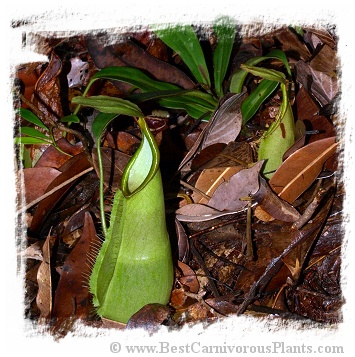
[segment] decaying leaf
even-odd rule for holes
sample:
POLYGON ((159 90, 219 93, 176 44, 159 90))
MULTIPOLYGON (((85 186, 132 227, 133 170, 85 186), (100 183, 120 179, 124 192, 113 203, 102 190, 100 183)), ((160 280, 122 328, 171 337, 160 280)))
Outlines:
POLYGON ((294 222, 299 219, 300 215, 298 211, 291 205, 287 202, 278 197, 275 193, 270 187, 264 178, 260 176, 259 178, 260 186, 259 190, 252 196, 262 209, 276 219, 286 222, 294 222))
POLYGON ((51 167, 36 167, 30 168, 23 169, 21 173, 23 176, 23 183, 25 188, 24 192, 24 197, 26 204, 27 204, 38 198, 44 194, 48 186, 57 176, 61 174, 61 171, 51 167))
MULTIPOLYGON (((244 313, 250 303, 254 301, 258 294, 264 291, 272 279, 277 279, 276 276, 283 266, 287 267, 289 271, 289 275, 293 284, 296 284, 299 278, 300 269, 304 264, 309 252, 310 247, 314 244, 323 225, 324 220, 328 213, 332 203, 334 192, 325 199, 326 201, 322 206, 321 211, 317 214, 315 218, 300 230, 294 229, 287 229, 278 233, 274 233, 272 239, 288 241, 289 245, 282 251, 280 255, 271 259, 267 266, 261 275, 255 280, 243 302, 239 307, 238 314, 244 313)), ((248 271, 243 271, 243 273, 248 274, 248 271)))
POLYGON ((223 216, 230 215, 240 212, 241 211, 225 211, 223 212, 203 204, 189 204, 180 208, 176 212, 176 216, 177 220, 185 222, 202 222, 212 220, 223 216))
POLYGON ((201 133, 193 146, 180 164, 179 169, 183 167, 200 151, 208 146, 217 143, 228 143, 235 140, 240 131, 242 123, 242 118, 240 106, 246 94, 245 92, 233 95, 229 98, 214 112, 207 125, 201 133))
MULTIPOLYGON (((206 195, 211 197, 219 185, 220 185, 224 182, 229 180, 232 176, 244 168, 241 166, 234 166, 232 167, 227 167, 223 168, 223 167, 207 169, 204 169, 197 180, 195 186, 198 190, 204 192, 206 195)), ((191 196, 194 202, 197 203, 207 204, 209 200, 200 194, 195 190, 191 196)))
POLYGON ((93 221, 91 215, 87 212, 85 216, 84 226, 81 238, 68 256, 60 270, 60 279, 55 294, 52 316, 57 319, 57 324, 62 323, 66 319, 75 316, 85 319, 92 310, 91 297, 88 287, 88 278, 90 263, 97 249, 94 247, 101 243, 97 237, 93 221))
MULTIPOLYGON (((47 188, 45 192, 49 191, 55 187, 73 177, 91 166, 87 159, 86 155, 82 153, 73 157, 60 167, 61 174, 56 177, 47 188)), ((40 228, 43 222, 54 207, 57 203, 70 188, 73 184, 73 182, 66 185, 52 194, 48 197, 44 199, 39 203, 37 208, 34 214, 31 224, 31 231, 35 232, 40 228)))
POLYGON ((178 245, 178 260, 184 263, 188 258, 189 250, 189 246, 188 237, 183 226, 177 218, 175 218, 175 228, 177 237, 178 245))
POLYGON ((322 106, 328 105, 338 92, 338 83, 337 78, 330 76, 322 72, 312 69, 312 67, 306 63, 302 61, 298 61, 295 65, 296 70, 297 74, 297 81, 305 88, 314 95, 314 96, 322 106))
POLYGON ((208 203, 208 205, 221 211, 239 211, 247 206, 247 201, 241 199, 253 194, 257 192, 259 188, 259 183, 258 178, 260 170, 264 161, 260 161, 248 169, 243 169, 231 177, 228 181, 223 183, 216 189, 208 203))
POLYGON ((53 266, 51 262, 52 249, 56 241, 56 237, 48 234, 47 238, 44 244, 42 249, 43 259, 41 264, 38 269, 37 276, 38 288, 38 292, 36 300, 37 305, 40 311, 40 318, 45 319, 49 319, 51 315, 52 311, 52 304, 53 300, 52 295, 52 272, 53 266))
POLYGON ((131 329, 142 328, 152 333, 156 331, 163 323, 169 319, 171 312, 168 306, 156 303, 151 303, 153 304, 148 304, 143 307, 130 318, 126 326, 126 329, 131 329))
POLYGON ((336 138, 335 137, 331 137, 311 143, 300 149, 288 157, 275 173, 269 182, 270 186, 278 195, 282 199, 290 203, 294 202, 314 181, 322 170, 324 162, 332 156, 336 152, 338 143, 335 142, 336 138))

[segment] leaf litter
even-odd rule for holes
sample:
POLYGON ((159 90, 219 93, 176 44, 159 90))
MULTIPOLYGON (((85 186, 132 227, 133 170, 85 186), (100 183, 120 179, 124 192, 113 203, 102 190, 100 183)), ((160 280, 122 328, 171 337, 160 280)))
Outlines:
MULTIPOLYGON (((208 122, 193 119, 182 109, 162 109, 168 116, 150 124, 160 146, 168 222, 172 222, 170 229, 173 250, 177 255, 175 281, 169 306, 148 305, 132 317, 126 328, 142 327, 154 332, 159 326, 181 327, 188 323, 211 322, 228 316, 246 313, 265 316, 277 313, 279 318, 306 319, 322 323, 338 323, 342 321, 341 310, 343 301, 340 283, 342 236, 342 204, 345 191, 339 176, 342 171, 337 159, 341 144, 337 143, 335 124, 339 125, 335 104, 339 94, 335 35, 330 30, 305 28, 302 35, 291 28, 283 27, 270 33, 246 37, 233 54, 224 89, 236 70, 249 59, 277 48, 284 51, 294 72, 296 85, 292 102, 295 118, 305 125, 302 139, 289 153, 269 182, 260 174, 264 162, 256 160, 259 140, 266 127, 275 120, 275 112, 280 104, 280 93, 275 91, 248 123, 242 126, 241 103, 258 84, 248 77, 241 94, 224 93, 208 122), (252 259, 247 253, 248 238, 252 241, 253 251, 252 259)), ((43 45, 48 56, 48 63, 27 64, 17 69, 16 75, 24 90, 18 94, 24 108, 28 108, 54 128, 54 136, 62 152, 50 145, 40 146, 26 145, 24 160, 18 164, 18 176, 25 175, 23 194, 27 203, 49 191, 50 195, 26 210, 27 234, 25 248, 36 247, 35 253, 25 249, 21 255, 26 267, 25 317, 40 322, 56 319, 51 333, 62 336, 70 331, 76 318, 91 326, 108 326, 94 313, 85 279, 100 242, 97 238, 99 230, 98 176, 97 154, 90 144, 90 125, 96 112, 88 107, 82 115, 88 126, 73 124, 64 137, 59 118, 73 113, 75 109, 68 98, 81 95, 91 75, 108 66, 124 66, 142 69, 154 79, 168 82, 189 90, 195 88, 195 81, 185 69, 179 56, 173 56, 161 39, 144 32, 130 34, 105 45, 108 34, 74 36, 61 41, 53 41, 42 37, 37 46, 43 45), (71 183, 51 193, 55 188, 71 179, 71 183), (38 185, 38 177, 45 174, 45 180, 38 185), (69 74, 62 70, 71 66, 69 74), (42 253, 43 262, 37 262, 42 253)), ((110 211, 111 201, 125 166, 140 140, 134 123, 126 118, 106 130, 103 147, 106 211, 110 211)), ((91 88, 92 95, 121 96, 136 89, 124 82, 100 80, 91 88)), ((159 112, 162 108, 149 101, 144 104, 145 113, 159 112)), ((277 61, 270 61, 266 66, 277 68, 277 61)))

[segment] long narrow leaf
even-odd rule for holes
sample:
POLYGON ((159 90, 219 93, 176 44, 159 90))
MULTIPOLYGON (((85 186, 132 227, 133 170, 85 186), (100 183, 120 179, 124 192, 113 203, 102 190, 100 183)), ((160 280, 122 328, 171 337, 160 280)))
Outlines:
POLYGON ((50 138, 38 130, 34 128, 30 127, 20 127, 20 134, 22 134, 35 138, 37 138, 45 140, 48 142, 50 142, 50 138))
POLYGON ((267 79, 271 81, 275 81, 281 83, 286 84, 286 78, 284 74, 282 72, 271 69, 268 69, 260 67, 245 65, 241 65, 241 68, 246 71, 256 76, 263 78, 263 79, 267 79))
POLYGON ((118 116, 118 114, 100 113, 94 118, 92 125, 92 131, 97 141, 98 140, 99 140, 103 132, 109 123, 118 116))
POLYGON ((251 119, 258 110, 263 102, 275 91, 279 84, 278 82, 264 79, 259 84, 255 90, 245 99, 241 105, 241 109, 243 120, 242 124, 244 124, 251 119))
MULTIPOLYGON (((291 70, 285 54, 283 51, 277 49, 272 51, 265 56, 260 56, 252 58, 245 63, 246 65, 251 66, 255 66, 261 62, 265 60, 274 59, 280 60, 284 65, 289 76, 291 76, 291 70)), ((238 69, 232 77, 230 85, 230 92, 234 93, 238 93, 242 92, 243 85, 246 77, 249 73, 242 69, 238 69)))
POLYGON ((161 40, 178 54, 190 70, 193 75, 199 83, 204 84, 207 88, 211 88, 211 84, 208 70, 203 52, 196 34, 191 26, 177 26, 175 27, 160 29, 154 29, 154 31, 161 40))
POLYGON ((216 21, 213 27, 215 32, 217 36, 217 44, 213 54, 214 74, 214 84, 216 93, 219 98, 223 96, 223 91, 222 84, 224 79, 230 62, 230 58, 233 46, 235 35, 235 25, 230 18, 226 17, 222 17, 216 21))
POLYGON ((32 145, 39 144, 37 145, 46 144, 52 143, 50 141, 41 139, 38 138, 21 136, 22 137, 17 137, 14 139, 14 143, 17 144, 30 144, 32 145))
POLYGON ((49 130, 47 126, 32 112, 29 110, 24 108, 20 108, 19 111, 20 116, 29 122, 38 126, 39 127, 43 128, 41 129, 49 130))
POLYGON ((105 79, 116 80, 131 84, 145 92, 151 91, 162 90, 170 90, 179 89, 179 87, 173 84, 159 81, 153 79, 148 76, 140 70, 136 68, 114 66, 116 67, 109 67, 105 68, 94 74, 84 94, 85 95, 93 82, 99 79, 105 79))
POLYGON ((79 96, 72 99, 73 103, 91 107, 95 108, 99 111, 105 113, 115 114, 119 114, 133 116, 143 116, 143 114, 137 105, 127 100, 120 98, 113 97, 101 95, 98 96, 84 97, 79 96))

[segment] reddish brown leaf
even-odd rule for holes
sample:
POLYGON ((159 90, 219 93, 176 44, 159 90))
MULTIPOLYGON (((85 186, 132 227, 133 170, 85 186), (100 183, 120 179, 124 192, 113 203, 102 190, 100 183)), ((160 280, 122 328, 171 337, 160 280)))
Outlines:
POLYGON ((292 206, 287 202, 279 198, 269 186, 265 179, 259 176, 260 187, 258 191, 253 195, 253 199, 257 202, 262 209, 269 214, 274 218, 284 222, 295 222, 300 216, 299 212, 292 206))
POLYGON ((298 61, 295 65, 296 73, 297 73, 296 80, 314 96, 322 106, 328 105, 337 94, 339 89, 338 82, 337 78, 334 76, 332 77, 322 72, 314 70, 310 67, 310 65, 302 61, 298 61))
POLYGON ((41 156, 36 163, 35 167, 49 167, 58 168, 63 165, 66 161, 70 159, 70 157, 78 154, 83 151, 82 143, 80 142, 74 145, 70 143, 64 138, 60 138, 56 143, 60 149, 69 155, 63 153, 56 149, 53 145, 49 145, 48 147, 41 156))
POLYGON ((270 180, 269 183, 272 189, 277 193, 279 197, 290 203, 294 202, 314 181, 322 170, 324 162, 336 152, 337 144, 335 141, 335 137, 331 137, 311 143, 300 149, 288 157, 288 158, 278 169, 270 180))
POLYGON ((336 130, 332 122, 324 116, 322 115, 316 115, 312 117, 305 121, 306 124, 309 124, 309 130, 317 130, 320 132, 317 134, 313 134, 310 136, 309 143, 323 139, 336 136, 336 130))
POLYGON ((95 227, 90 213, 86 212, 82 236, 68 256, 60 270, 60 279, 55 293, 52 316, 60 321, 73 316, 80 318, 87 318, 92 308, 91 299, 88 287, 88 275, 90 272, 90 257, 94 256, 97 249, 95 246, 100 243, 96 235, 95 227))
POLYGON ((184 285, 188 287, 190 292, 193 293, 198 293, 199 289, 200 286, 197 278, 195 273, 187 264, 183 263, 180 261, 178 261, 178 266, 179 268, 182 272, 182 277, 179 278, 179 281, 184 285))
POLYGON ((156 331, 163 322, 168 320, 171 313, 170 308, 167 306, 155 303, 151 303, 153 304, 148 304, 144 306, 130 318, 126 326, 126 329, 144 328, 146 330, 152 332, 156 331))
POLYGON ((199 192, 203 192, 207 196, 211 197, 220 184, 224 182, 229 180, 232 176, 238 172, 243 169, 243 166, 232 166, 234 167, 218 168, 204 169, 201 173, 195 184, 195 188, 200 191, 194 191, 191 197, 195 203, 199 203, 208 204, 209 199, 199 193, 199 192))
POLYGON ((310 66, 315 70, 325 73, 330 76, 334 76, 337 65, 337 63, 336 52, 327 45, 323 45, 317 53, 312 59, 310 62, 310 66))
POLYGON ((128 155, 133 155, 133 154, 137 148, 140 142, 140 140, 135 136, 127 132, 119 131, 116 138, 117 149, 122 152, 128 155))
MULTIPOLYGON (((53 121, 57 121, 59 117, 60 118, 64 116, 61 103, 61 96, 60 91, 61 89, 59 75, 62 69, 62 63, 59 57, 52 52, 49 64, 38 80, 35 87, 35 93, 38 98, 38 108, 42 111, 45 116, 49 116, 53 121)), ((50 122, 46 121, 45 122, 46 125, 50 126, 50 122)))
POLYGON ((182 71, 166 62, 160 60, 145 51, 133 42, 128 40, 128 41, 106 46, 102 44, 105 42, 105 34, 99 39, 97 35, 88 37, 87 43, 91 56, 92 56, 97 67, 102 68, 110 66, 128 66, 141 69, 149 73, 158 80, 164 81, 175 84, 185 89, 192 89, 195 85, 193 81, 182 71))
POLYGON ((57 176, 62 173, 58 170, 50 167, 37 167, 33 168, 27 168, 22 170, 21 174, 23 175, 24 185, 23 189, 18 193, 24 195, 25 205, 29 203, 43 195, 49 185, 57 176))
MULTIPOLYGON (((39 203, 37 208, 33 216, 30 228, 32 232, 36 232, 41 226, 48 215, 67 191, 71 188, 75 181, 70 182, 72 183, 67 184, 63 187, 56 191, 48 197, 44 199, 39 203)), ((90 163, 88 161, 85 153, 82 153, 75 156, 70 159, 63 165, 58 169, 63 172, 55 178, 47 188, 46 192, 49 191, 85 170, 91 167, 90 163)))
POLYGON ((297 118, 299 120, 309 119, 318 113, 319 109, 319 105, 316 103, 303 86, 301 86, 296 96, 296 100, 297 118))

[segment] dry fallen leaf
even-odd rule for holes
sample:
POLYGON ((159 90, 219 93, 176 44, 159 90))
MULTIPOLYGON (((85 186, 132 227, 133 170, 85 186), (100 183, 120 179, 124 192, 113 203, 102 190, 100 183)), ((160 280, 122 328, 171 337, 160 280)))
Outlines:
POLYGON ((287 158, 277 170, 269 182, 270 186, 278 195, 282 199, 290 203, 294 202, 314 181, 321 171, 325 161, 333 155, 336 151, 338 143, 335 142, 335 137, 325 138, 311 143, 298 150, 287 158))
POLYGON ((249 202, 241 200, 241 199, 257 192, 259 188, 259 173, 264 161, 260 161, 248 169, 243 169, 231 177, 228 181, 221 184, 215 191, 208 203, 208 205, 221 211, 237 211, 243 209, 249 202))
POLYGON ((44 244, 42 249, 43 253, 43 260, 37 272, 38 292, 36 300, 37 305, 40 311, 40 318, 45 319, 49 319, 51 315, 52 309, 52 274, 51 257, 52 249, 56 239, 56 237, 49 234, 44 244))
MULTIPOLYGON (((208 169, 204 169, 201 173, 199 177, 196 182, 195 187, 200 191, 211 197, 215 191, 218 187, 220 185, 224 182, 229 180, 232 176, 244 168, 241 166, 234 166, 232 167, 221 167, 208 169)), ((200 194, 195 190, 191 196, 191 197, 195 203, 207 204, 209 200, 200 194)))
POLYGON ((287 202, 278 197, 275 193, 269 186, 265 179, 261 177, 259 177, 260 186, 258 191, 253 195, 253 200, 255 200, 263 210, 276 219, 285 222, 293 222, 297 221, 300 217, 299 212, 291 205, 287 202))

